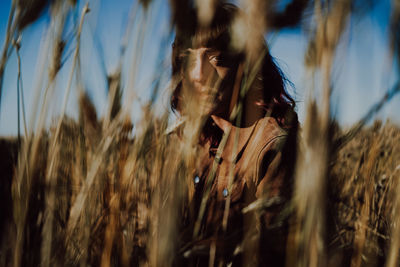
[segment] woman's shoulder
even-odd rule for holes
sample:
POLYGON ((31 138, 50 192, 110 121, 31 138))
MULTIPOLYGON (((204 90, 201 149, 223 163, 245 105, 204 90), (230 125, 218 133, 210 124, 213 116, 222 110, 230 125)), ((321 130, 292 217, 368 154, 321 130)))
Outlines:
POLYGON ((261 196, 266 189, 271 190, 272 195, 284 195, 289 196, 291 186, 289 186, 293 178, 294 169, 297 151, 297 146, 296 142, 297 138, 296 128, 283 128, 276 119, 272 117, 265 117, 259 121, 259 125, 257 131, 258 137, 255 137, 254 141, 257 148, 255 163, 256 170, 255 175, 257 187, 257 195, 261 196))
POLYGON ((296 149, 297 145, 296 143, 297 137, 296 128, 283 128, 280 124, 275 118, 271 117, 264 117, 258 121, 256 129, 251 142, 254 149, 256 156, 256 167, 260 167, 262 165, 269 165, 265 162, 270 162, 273 158, 285 161, 286 163, 294 161, 296 153, 296 149))
POLYGON ((254 138, 253 142, 259 143, 262 146, 277 140, 284 140, 289 137, 290 131, 290 130, 286 128, 283 128, 279 123, 274 117, 265 117, 257 121, 257 124, 255 129, 255 133, 253 134, 254 138))

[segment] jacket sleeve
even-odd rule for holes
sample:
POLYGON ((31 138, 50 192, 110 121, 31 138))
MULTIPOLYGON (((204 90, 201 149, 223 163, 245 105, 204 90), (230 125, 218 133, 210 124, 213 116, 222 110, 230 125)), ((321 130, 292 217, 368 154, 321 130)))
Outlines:
POLYGON ((282 213, 285 206, 289 201, 291 197, 293 185, 293 178, 296 150, 295 140, 287 135, 280 135, 273 138, 266 143, 261 150, 257 158, 257 166, 256 175, 257 179, 256 186, 256 198, 262 202, 261 213, 264 227, 269 228, 276 224, 280 224, 279 220, 282 218, 282 213))

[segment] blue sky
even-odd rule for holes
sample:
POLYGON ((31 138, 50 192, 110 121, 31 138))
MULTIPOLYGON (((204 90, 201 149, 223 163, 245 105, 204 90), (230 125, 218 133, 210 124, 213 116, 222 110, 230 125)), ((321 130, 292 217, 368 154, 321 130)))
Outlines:
MULTIPOLYGON (((390 0, 382 0, 367 14, 361 16, 355 15, 351 17, 337 50, 333 71, 334 89, 332 96, 332 112, 342 125, 348 126, 360 119, 375 102, 393 85, 397 78, 389 50, 388 27, 390 12, 390 0)), ((104 76, 103 64, 99 59, 99 53, 104 53, 104 65, 108 73, 115 71, 118 65, 121 41, 130 17, 130 10, 135 1, 122 0, 118 1, 104 0, 92 2, 101 4, 94 5, 91 1, 91 12, 87 15, 82 37, 82 71, 85 87, 94 102, 99 114, 103 115, 106 105, 106 83, 104 76), (96 47, 101 42, 102 52, 96 47)), ((136 35, 143 26, 139 21, 147 21, 147 30, 139 43, 127 52, 123 60, 125 69, 132 67, 135 54, 132 50, 141 48, 143 52, 136 62, 140 66, 133 84, 131 82, 131 72, 123 72, 125 84, 129 91, 135 90, 138 96, 131 106, 132 117, 136 120, 140 113, 140 106, 144 104, 149 96, 153 76, 162 75, 162 82, 167 84, 169 69, 169 48, 170 42, 168 1, 156 0, 146 17, 141 17, 143 13, 138 13, 132 30, 136 35), (167 45, 163 46, 162 39, 167 45)), ((305 51, 307 47, 307 36, 300 28, 276 33, 267 37, 271 49, 271 53, 288 78, 296 88, 288 90, 294 95, 297 102, 300 121, 304 120, 304 105, 306 101, 307 91, 311 85, 309 77, 303 63, 305 51)), ((28 118, 33 105, 35 88, 39 71, 38 58, 44 53, 42 44, 50 18, 46 15, 23 32, 21 54, 25 102, 28 118)), ((0 114, 0 135, 15 135, 17 131, 17 60, 14 52, 8 62, 6 69, 0 114)), ((57 108, 60 104, 70 70, 72 56, 66 62, 57 80, 57 87, 53 118, 57 117, 57 108)), ((389 118, 400 124, 400 97, 396 96, 376 117, 383 119, 389 118)), ((0 45, 4 43, 6 25, 11 2, 11 1, 0 1, 0 45)), ((66 113, 76 118, 77 105, 75 90, 72 90, 66 113)), ((161 110, 167 106, 166 101, 160 101, 161 110)), ((68 45, 66 50, 73 49, 75 44, 73 42, 68 45)), ((131 41, 139 38, 133 35, 131 41)), ((84 6, 82 0, 79 6, 84 6)))

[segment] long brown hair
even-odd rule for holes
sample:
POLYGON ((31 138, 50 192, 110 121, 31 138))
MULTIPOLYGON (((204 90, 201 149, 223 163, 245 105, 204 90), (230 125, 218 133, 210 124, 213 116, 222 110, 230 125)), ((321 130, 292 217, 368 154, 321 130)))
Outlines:
MULTIPOLYGON (((231 29, 235 18, 241 12, 239 8, 232 4, 223 3, 217 5, 215 11, 213 18, 210 24, 207 28, 202 27, 196 19, 196 12, 194 8, 187 12, 188 19, 181 25, 177 24, 175 40, 172 47, 172 77, 177 81, 177 85, 172 94, 170 103, 172 110, 180 112, 181 90, 180 74, 181 70, 184 66, 184 62, 180 55, 186 48, 207 47, 214 48, 220 51, 229 52, 234 55, 234 59, 238 66, 240 62, 245 62, 245 53, 242 51, 236 51, 231 44, 231 29)), ((295 103, 292 97, 286 92, 285 85, 287 81, 282 72, 275 63, 261 34, 260 35, 260 41, 265 51, 264 57, 254 83, 250 86, 252 90, 262 90, 262 97, 249 104, 254 105, 262 110, 264 114, 275 118, 282 127, 287 128, 297 128, 298 122, 296 111, 294 111, 295 103)), ((205 123, 204 130, 205 139, 215 139, 216 131, 210 128, 210 119, 205 123)), ((222 82, 221 86, 233 86, 231 77, 222 82)), ((238 99, 246 103, 246 95, 238 99)), ((242 110, 246 112, 246 106, 242 110)))

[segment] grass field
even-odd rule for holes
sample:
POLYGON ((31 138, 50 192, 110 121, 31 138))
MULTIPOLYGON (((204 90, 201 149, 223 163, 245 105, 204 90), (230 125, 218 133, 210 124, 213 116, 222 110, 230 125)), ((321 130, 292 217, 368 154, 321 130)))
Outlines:
MULTIPOLYGON (((41 9, 50 5, 51 33, 44 44, 51 48, 51 56, 44 60, 48 66, 41 73, 44 86, 37 89, 43 99, 29 112, 35 122, 32 129, 24 128, 25 114, 21 112, 21 137, 0 138, 0 209, 2 214, 0 222, 0 266, 173 266, 176 249, 182 246, 180 236, 180 217, 183 209, 194 194, 190 178, 196 159, 196 148, 187 143, 176 145, 165 133, 169 125, 171 114, 156 112, 155 102, 150 101, 142 106, 140 119, 134 125, 122 100, 127 88, 121 77, 123 65, 114 75, 108 74, 108 103, 106 115, 100 117, 81 83, 80 38, 88 7, 79 10, 76 1, 32 1, 13 1, 5 45, 0 64, 0 79, 2 80, 10 51, 19 49, 16 37, 42 14, 41 9), (78 96, 78 119, 65 116, 65 103, 60 108, 60 116, 48 127, 44 127, 50 115, 49 108, 56 85, 54 81, 63 65, 61 59, 65 52, 64 28, 67 15, 74 11, 79 11, 72 38, 76 44, 71 57, 72 66, 63 104, 73 87, 78 96)), ((400 234, 400 128, 392 123, 374 121, 374 115, 399 91, 399 86, 392 89, 360 122, 345 130, 341 128, 330 114, 330 94, 333 84, 331 72, 335 50, 355 1, 337 0, 325 6, 322 1, 293 1, 293 6, 279 13, 270 12, 270 20, 266 19, 263 12, 273 8, 263 1, 244 1, 256 21, 248 22, 263 26, 265 32, 298 24, 305 15, 313 19, 309 26, 313 28, 304 65, 313 73, 320 72, 322 95, 318 107, 313 100, 309 99, 305 122, 301 126, 298 160, 294 179, 295 189, 291 204, 293 223, 289 232, 287 251, 287 266, 399 266, 400 234)), ((398 0, 394 5, 391 31, 394 60, 398 60, 400 13, 398 0)), ((184 1, 170 1, 174 26, 185 23, 184 1)), ((135 77, 137 67, 134 61, 126 71, 135 77)), ((123 50, 135 48, 139 56, 141 46, 127 43, 123 50)), ((141 33, 134 32, 129 40, 139 40, 141 33)), ((155 4, 150 1, 138 1, 145 6, 155 4)), ((250 43, 245 49, 256 49, 250 43)), ((230 262, 219 262, 223 267, 230 262)))

